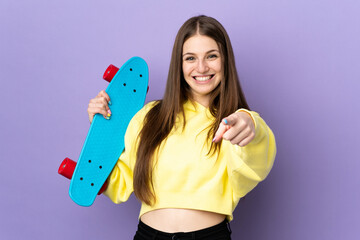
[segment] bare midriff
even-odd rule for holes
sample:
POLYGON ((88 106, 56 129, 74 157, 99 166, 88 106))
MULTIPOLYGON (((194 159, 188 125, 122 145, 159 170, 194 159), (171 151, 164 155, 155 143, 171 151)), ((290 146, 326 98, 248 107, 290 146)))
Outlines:
POLYGON ((147 225, 151 227, 160 231, 171 233, 178 232, 187 232, 194 231, 210 227, 220 223, 224 220, 226 216, 222 214, 211 212, 198 210, 188 209, 182 209, 166 208, 164 209, 157 209, 146 213, 141 216, 141 221, 147 225))

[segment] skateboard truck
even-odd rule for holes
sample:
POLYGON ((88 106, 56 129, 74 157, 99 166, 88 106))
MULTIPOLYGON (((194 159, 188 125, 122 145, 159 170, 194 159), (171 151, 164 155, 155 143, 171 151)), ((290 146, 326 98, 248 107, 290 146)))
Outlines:
MULTIPOLYGON (((111 64, 110 64, 106 70, 103 75, 103 79, 109 82, 110 83, 113 78, 116 74, 118 71, 120 69, 115 66, 111 64)), ((147 88, 147 94, 149 90, 149 85, 147 88)), ((130 70, 132 70, 131 68, 130 70)))
MULTIPOLYGON (((77 163, 69 158, 65 158, 60 165, 59 170, 58 168, 58 173, 63 176, 71 180, 77 163)), ((98 195, 101 195, 106 189, 108 185, 108 183, 106 180, 103 185, 100 190, 99 189, 98 195)))

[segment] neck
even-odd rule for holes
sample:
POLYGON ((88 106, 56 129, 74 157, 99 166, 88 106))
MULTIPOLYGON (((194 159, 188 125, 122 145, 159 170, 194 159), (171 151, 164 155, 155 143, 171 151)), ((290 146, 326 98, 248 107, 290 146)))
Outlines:
POLYGON ((209 107, 210 97, 200 97, 192 96, 191 100, 194 101, 207 108, 209 107))

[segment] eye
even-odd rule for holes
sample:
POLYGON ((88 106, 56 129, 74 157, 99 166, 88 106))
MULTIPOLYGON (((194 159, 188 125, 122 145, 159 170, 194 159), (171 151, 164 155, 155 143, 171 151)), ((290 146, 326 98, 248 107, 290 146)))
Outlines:
POLYGON ((218 57, 216 54, 212 54, 208 56, 208 58, 213 59, 214 59, 218 57))
POLYGON ((187 57, 186 56, 185 61, 191 61, 195 60, 195 58, 191 56, 187 57))

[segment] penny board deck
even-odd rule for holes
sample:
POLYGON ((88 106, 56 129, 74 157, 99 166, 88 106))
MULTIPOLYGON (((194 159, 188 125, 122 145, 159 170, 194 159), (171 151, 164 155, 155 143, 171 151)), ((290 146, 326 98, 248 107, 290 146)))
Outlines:
POLYGON ((126 62, 119 70, 113 78, 106 90, 111 100, 112 105, 109 106, 112 112, 111 119, 107 120, 100 114, 95 115, 89 130, 73 175, 70 185, 69 194, 72 200, 79 205, 84 206, 91 206, 96 198, 97 194, 111 172, 124 149, 124 136, 128 125, 133 116, 143 107, 147 91, 148 83, 148 67, 145 61, 139 57, 133 57, 126 62))

